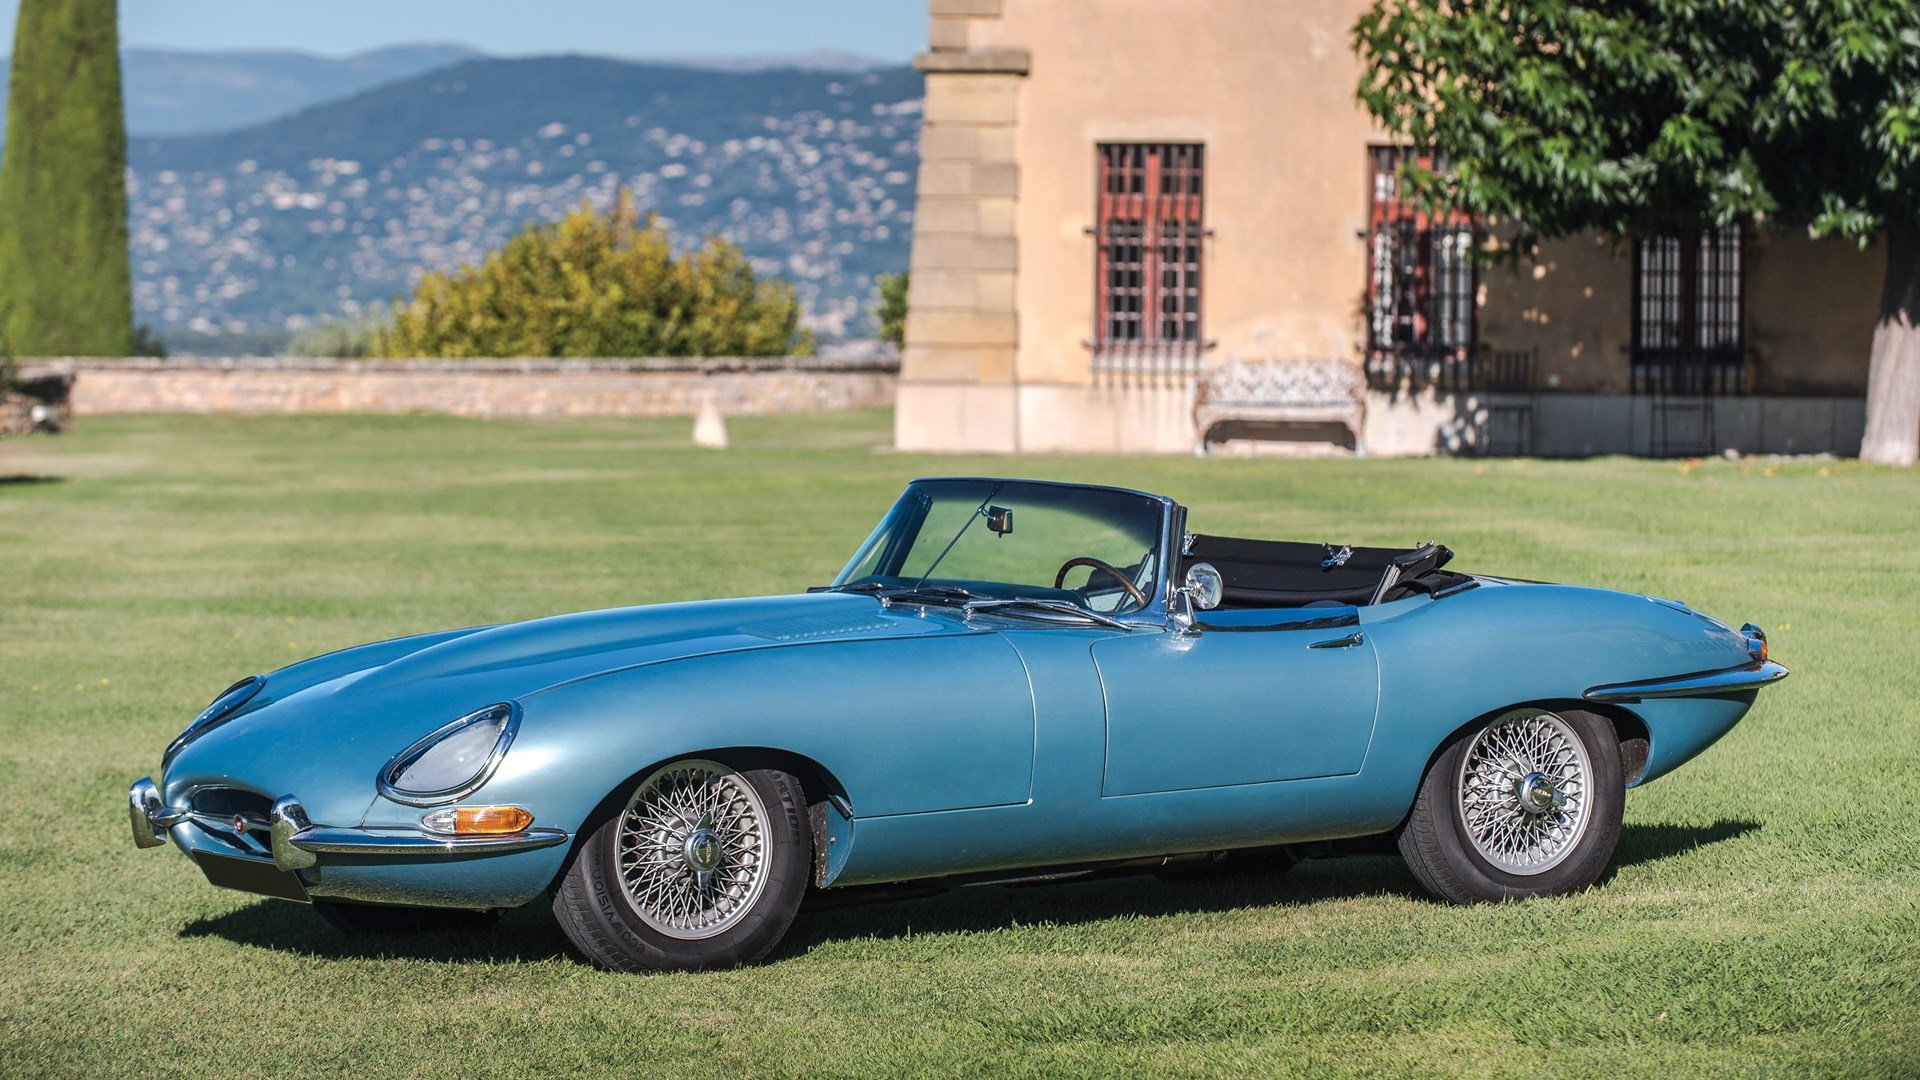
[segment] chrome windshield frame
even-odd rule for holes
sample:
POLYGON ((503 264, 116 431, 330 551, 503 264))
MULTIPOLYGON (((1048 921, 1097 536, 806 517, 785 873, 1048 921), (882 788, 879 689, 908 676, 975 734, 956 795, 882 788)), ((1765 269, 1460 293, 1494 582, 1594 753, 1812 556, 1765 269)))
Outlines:
POLYGON ((836 584, 845 578, 868 557, 900 502, 915 485, 946 482, 991 484, 998 483, 1104 492, 1135 497, 1157 504, 1160 516, 1152 587, 1144 590, 1148 601, 1143 607, 1114 616, 1118 620, 1137 625, 1145 624, 1164 625, 1167 619, 1169 591, 1174 581, 1172 563, 1178 556, 1179 530, 1185 511, 1172 499, 1152 493, 1118 486, 987 476, 950 475, 916 477, 910 481, 836 576, 836 584))

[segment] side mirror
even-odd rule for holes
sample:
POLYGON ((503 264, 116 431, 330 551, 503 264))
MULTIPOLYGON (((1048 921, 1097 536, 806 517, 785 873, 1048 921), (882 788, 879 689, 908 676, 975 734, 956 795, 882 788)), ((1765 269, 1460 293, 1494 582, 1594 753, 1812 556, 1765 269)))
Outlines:
POLYGON ((1013 508, 998 506, 988 506, 986 513, 987 524, 991 533, 1003 536, 1009 534, 1013 531, 1013 508))
POLYGON ((1219 571, 1209 563, 1199 562, 1190 566, 1185 574, 1182 592, 1189 596, 1195 608, 1202 610, 1211 610, 1218 607, 1224 598, 1224 580, 1219 571))
POLYGON ((1181 584, 1172 589, 1170 612, 1175 628, 1183 632, 1189 631, 1193 623, 1195 610, 1211 610, 1218 607, 1224 597, 1224 581, 1218 570, 1209 563, 1199 562, 1189 566, 1181 584))

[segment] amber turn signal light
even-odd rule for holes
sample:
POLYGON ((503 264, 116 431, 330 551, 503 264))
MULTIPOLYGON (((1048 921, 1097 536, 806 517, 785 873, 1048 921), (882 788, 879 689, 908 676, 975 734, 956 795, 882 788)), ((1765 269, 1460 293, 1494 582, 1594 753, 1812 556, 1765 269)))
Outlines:
POLYGON ((481 806, 443 809, 426 815, 422 823, 433 832, 456 835, 503 835, 519 833, 527 829, 535 819, 532 813, 518 806, 481 806))

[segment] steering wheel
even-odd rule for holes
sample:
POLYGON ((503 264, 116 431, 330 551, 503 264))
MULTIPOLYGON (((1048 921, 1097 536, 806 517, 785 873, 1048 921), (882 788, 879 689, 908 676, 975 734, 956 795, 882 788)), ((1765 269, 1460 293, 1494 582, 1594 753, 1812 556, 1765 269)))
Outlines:
POLYGON ((1122 572, 1107 562, 1093 557, 1083 556, 1070 559, 1062 565, 1056 575, 1054 588, 1061 589, 1067 572, 1078 566, 1088 566, 1105 573, 1117 580, 1132 598, 1142 606, 1146 605, 1147 599, 1144 593, 1122 572))

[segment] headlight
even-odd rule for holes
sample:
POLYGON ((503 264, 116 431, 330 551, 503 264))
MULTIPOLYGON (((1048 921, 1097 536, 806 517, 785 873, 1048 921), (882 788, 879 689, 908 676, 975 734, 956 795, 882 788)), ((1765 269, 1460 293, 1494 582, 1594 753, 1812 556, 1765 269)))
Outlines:
POLYGON ((499 703, 470 714, 439 729, 396 755, 380 773, 378 787, 382 794, 397 801, 417 805, 431 805, 458 799, 483 785, 497 767, 517 729, 519 710, 513 703, 499 703))
POLYGON ((163 755, 162 767, 163 771, 183 747, 233 714, 257 695, 266 682, 265 676, 254 674, 238 681, 219 694, 167 748, 163 755))

